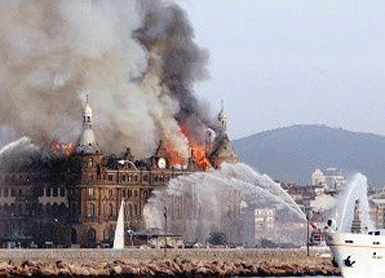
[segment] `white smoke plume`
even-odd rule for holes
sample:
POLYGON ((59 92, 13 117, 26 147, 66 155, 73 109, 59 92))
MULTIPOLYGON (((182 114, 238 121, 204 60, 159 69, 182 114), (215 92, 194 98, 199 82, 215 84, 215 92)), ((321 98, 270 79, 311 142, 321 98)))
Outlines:
POLYGON ((129 145, 137 158, 152 155, 160 139, 171 140, 182 155, 187 155, 187 141, 179 131, 179 123, 184 122, 198 134, 200 124, 210 125, 210 120, 192 91, 193 84, 207 76, 206 69, 207 53, 193 43, 193 32, 184 12, 175 3, 158 0, 149 1, 133 0, 86 0, 82 1, 68 0, 42 0, 36 1, 6 0, 0 2, 0 115, 0 126, 5 126, 18 136, 28 136, 41 147, 55 139, 63 141, 77 141, 81 131, 81 108, 87 93, 94 112, 94 129, 100 145, 104 151, 117 151, 129 145))

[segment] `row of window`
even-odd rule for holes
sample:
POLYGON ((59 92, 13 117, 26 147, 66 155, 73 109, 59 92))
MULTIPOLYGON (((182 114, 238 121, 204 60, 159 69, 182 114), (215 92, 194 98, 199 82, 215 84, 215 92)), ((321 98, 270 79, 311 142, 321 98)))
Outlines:
MULTIPOLYGON (((125 189, 121 190, 122 197, 125 198, 138 197, 139 195, 139 190, 128 190, 125 189)), ((112 190, 114 189, 107 189, 107 191, 104 191, 104 189, 102 189, 102 194, 107 194, 108 197, 111 198, 114 196, 114 190, 115 192, 115 197, 118 193, 119 191, 118 189, 112 190)), ((87 191, 88 197, 96 197, 97 193, 96 188, 88 188, 87 191)), ((149 196, 149 192, 147 190, 143 190, 142 193, 142 197, 146 198, 149 196)))
POLYGON ((44 188, 44 191, 42 190, 39 191, 39 196, 41 197, 45 196, 46 197, 58 197, 60 194, 60 197, 65 197, 66 195, 66 189, 63 187, 47 187, 49 188, 44 188))
MULTIPOLYGON (((16 189, 12 188, 13 189, 7 188, 0 188, 0 197, 16 197, 16 189)), ((18 194, 20 195, 18 196, 23 196, 23 191, 21 190, 19 190, 18 194)))
POLYGON ((63 204, 58 205, 56 202, 54 205, 49 204, 45 205, 40 204, 38 207, 34 204, 17 204, 13 203, 9 205, 8 204, 0 205, 0 215, 21 216, 45 216, 61 218, 66 216, 68 212, 68 208, 63 204))
MULTIPOLYGON (((138 182, 139 178, 138 175, 131 175, 133 174, 125 175, 125 174, 121 176, 120 180, 116 177, 118 176, 111 174, 107 174, 109 175, 103 175, 103 180, 113 181, 122 182, 138 182)), ((158 175, 160 176, 153 176, 153 181, 156 182, 167 182, 171 179, 170 178, 169 176, 158 175)), ((143 181, 148 183, 150 175, 143 175, 143 181)), ((90 181, 94 181, 94 175, 89 175, 88 178, 90 181)), ((101 178, 100 175, 96 175, 96 180, 100 181, 101 178)))
MULTIPOLYGON (((139 207, 137 204, 127 204, 125 205, 124 214, 126 219, 128 219, 128 217, 133 217, 140 216, 140 212, 139 207)), ((112 203, 110 203, 104 206, 104 216, 108 216, 115 217, 118 215, 118 211, 114 206, 112 203)), ((94 203, 88 203, 87 210, 87 216, 90 217, 96 217, 97 215, 97 205, 94 203)))

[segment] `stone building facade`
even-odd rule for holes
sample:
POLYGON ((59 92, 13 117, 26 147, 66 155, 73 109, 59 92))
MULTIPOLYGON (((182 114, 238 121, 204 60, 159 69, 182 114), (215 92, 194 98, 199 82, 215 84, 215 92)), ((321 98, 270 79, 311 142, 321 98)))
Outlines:
MULTIPOLYGON (((197 171, 202 171, 192 157, 188 161, 188 165, 178 169, 169 164, 167 154, 161 152, 161 145, 156 153, 150 158, 143 160, 134 160, 129 147, 123 157, 116 158, 103 155, 95 138, 92 127, 92 110, 87 101, 83 111, 83 133, 76 146, 76 150, 73 155, 33 159, 24 167, 7 168, 0 171, 0 231, 0 240, 2 244, 13 241, 22 245, 30 245, 32 241, 39 246, 50 245, 69 245, 74 244, 86 247, 94 247, 100 244, 112 242, 117 218, 121 202, 125 200, 125 228, 132 230, 140 230, 144 228, 143 209, 153 190, 157 188, 164 188, 170 179, 197 171)), ((221 161, 217 160, 215 166, 219 166, 221 161)), ((226 156, 220 159, 226 160, 226 156)))

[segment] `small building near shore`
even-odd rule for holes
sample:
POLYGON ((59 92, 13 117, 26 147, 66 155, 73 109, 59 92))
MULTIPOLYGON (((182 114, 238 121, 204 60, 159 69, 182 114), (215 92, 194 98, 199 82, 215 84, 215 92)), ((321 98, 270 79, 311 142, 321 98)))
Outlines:
POLYGON ((149 242, 151 247, 159 249, 163 247, 164 249, 167 244, 167 248, 184 248, 184 241, 182 236, 180 235, 156 235, 151 238, 149 242))

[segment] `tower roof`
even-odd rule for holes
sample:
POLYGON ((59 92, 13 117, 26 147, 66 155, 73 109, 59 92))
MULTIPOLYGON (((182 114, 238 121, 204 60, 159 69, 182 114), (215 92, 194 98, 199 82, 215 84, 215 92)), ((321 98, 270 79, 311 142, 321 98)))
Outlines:
POLYGON ((96 153, 100 151, 99 147, 97 143, 92 129, 85 129, 84 128, 83 133, 78 142, 76 150, 77 153, 82 153, 89 154, 96 153))
POLYGON ((86 115, 92 114, 92 109, 89 104, 88 102, 87 102, 83 109, 83 114, 88 114, 86 115))
POLYGON ((225 111, 223 101, 221 103, 221 109, 219 113, 218 114, 218 119, 227 119, 227 115, 225 111))
POLYGON ((76 152, 79 153, 83 153, 87 154, 98 153, 100 150, 98 145, 96 141, 94 133, 92 129, 92 109, 89 104, 88 101, 88 97, 87 95, 86 103, 83 109, 83 132, 77 144, 76 152))

